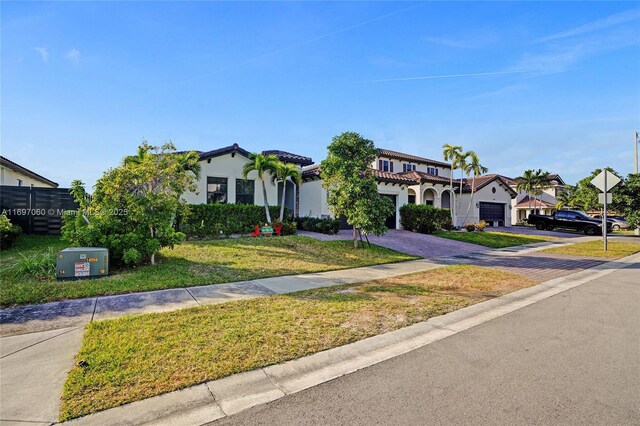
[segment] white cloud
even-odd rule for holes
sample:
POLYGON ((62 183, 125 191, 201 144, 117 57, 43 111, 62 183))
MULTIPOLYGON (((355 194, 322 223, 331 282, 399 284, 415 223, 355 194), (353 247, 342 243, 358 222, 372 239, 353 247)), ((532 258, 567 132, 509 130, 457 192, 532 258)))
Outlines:
POLYGON ((618 25, 631 21, 640 19, 640 9, 632 9, 614 14, 607 17, 590 22, 567 30, 549 35, 536 40, 537 43, 552 41, 565 38, 588 33, 618 25))
POLYGON ((79 50, 73 48, 69 50, 65 56, 68 59, 74 63, 74 65, 78 65, 80 58, 81 54, 79 50))
POLYGON ((39 54, 43 62, 48 62, 49 53, 47 48, 45 47, 35 47, 36 52, 39 54))

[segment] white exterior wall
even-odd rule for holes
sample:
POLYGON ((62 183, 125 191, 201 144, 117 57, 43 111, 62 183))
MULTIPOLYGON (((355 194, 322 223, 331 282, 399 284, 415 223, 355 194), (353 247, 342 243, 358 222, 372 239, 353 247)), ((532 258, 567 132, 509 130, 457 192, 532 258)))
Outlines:
POLYGON ((15 171, 4 166, 0 166, 0 185, 18 186, 18 180, 21 180, 22 182, 21 186, 28 187, 32 186, 37 187, 55 188, 55 186, 43 182, 39 180, 34 179, 31 177, 15 171))
POLYGON ((400 213, 399 211, 400 207, 408 203, 408 191, 406 186, 402 185, 403 186, 382 183, 378 183, 378 192, 381 194, 396 195, 396 229, 400 229, 400 213))
POLYGON ((429 165, 421 163, 404 161, 403 160, 393 159, 386 157, 376 157, 375 163, 373 165, 373 169, 379 169, 379 160, 385 160, 394 163, 393 173, 403 173, 403 164, 410 164, 416 166, 416 171, 419 171, 427 173, 427 167, 435 167, 438 171, 438 176, 449 178, 451 174, 451 169, 447 167, 442 166, 433 164, 434 165, 429 165))
POLYGON ((475 206, 481 202, 503 203, 505 210, 505 226, 510 226, 512 223, 511 215, 513 210, 511 206, 512 201, 510 192, 496 181, 494 181, 474 193, 473 202, 471 199, 471 194, 463 192, 461 198, 458 193, 456 199, 459 199, 459 207, 456 216, 456 226, 464 226, 465 223, 479 223, 480 209, 475 206), (494 188, 497 190, 494 194, 492 190, 494 188), (467 217, 467 210, 469 208, 469 214, 467 217))
MULTIPOLYGON (((300 216, 320 217, 327 216, 334 217, 327 203, 327 190, 323 188, 321 180, 302 182, 300 193, 300 216)), ((408 192, 406 186, 402 186, 382 183, 377 184, 379 194, 396 195, 396 228, 400 228, 400 217, 399 208, 408 202, 408 192)))
MULTIPOLYGON (((236 179, 242 180, 242 169, 249 160, 245 157, 237 153, 233 157, 231 153, 220 156, 211 158, 211 161, 203 160, 199 162, 201 167, 200 177, 197 183, 198 193, 184 193, 183 198, 188 204, 202 204, 207 202, 207 177, 218 177, 227 178, 228 190, 227 195, 228 203, 235 204, 236 179)), ((247 180, 255 180, 254 199, 254 204, 259 205, 264 205, 263 196, 262 185, 257 175, 257 172, 253 171, 247 176, 247 180)), ((271 175, 267 172, 264 176, 267 192, 267 198, 270 205, 278 205, 277 189, 276 185, 271 183, 271 175)))
POLYGON ((311 181, 303 181, 300 190, 300 201, 299 215, 302 217, 315 217, 319 218, 325 216, 332 216, 327 203, 327 190, 322 187, 322 180, 313 180, 311 181))

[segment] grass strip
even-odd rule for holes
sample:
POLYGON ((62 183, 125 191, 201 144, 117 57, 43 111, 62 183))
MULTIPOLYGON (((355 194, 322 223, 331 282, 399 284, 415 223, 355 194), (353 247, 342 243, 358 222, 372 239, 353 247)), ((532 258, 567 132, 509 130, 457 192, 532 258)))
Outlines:
POLYGON ((463 232, 439 231, 433 235, 444 238, 480 245, 493 248, 501 248, 548 241, 555 239, 553 237, 526 235, 522 235, 504 232, 463 232))
POLYGON ((52 276, 33 276, 17 275, 12 271, 21 257, 45 251, 51 246, 54 252, 67 246, 57 237, 35 236, 21 236, 15 248, 0 252, 0 303, 1 307, 49 302, 59 300, 137 292, 248 280, 270 277, 336 270, 411 260, 419 258, 377 246, 360 250, 354 250, 351 241, 319 241, 305 236, 294 236, 263 238, 244 238, 190 242, 185 242, 172 249, 163 249, 157 259, 159 264, 118 270, 112 268, 110 276, 98 279, 84 280, 58 281, 52 276))
POLYGON ((71 371, 64 386, 60 420, 66 420, 230 375, 294 359, 400 328, 532 285, 534 280, 499 270, 476 266, 456 265, 423 272, 351 285, 345 285, 192 308, 166 313, 155 313, 89 323, 75 366, 71 371))
POLYGON ((560 254, 587 257, 610 258, 619 258, 631 255, 640 252, 640 242, 622 242, 612 241, 608 242, 608 249, 605 253, 603 246, 603 241, 599 240, 594 241, 584 242, 565 246, 552 248, 544 250, 544 252, 560 254))

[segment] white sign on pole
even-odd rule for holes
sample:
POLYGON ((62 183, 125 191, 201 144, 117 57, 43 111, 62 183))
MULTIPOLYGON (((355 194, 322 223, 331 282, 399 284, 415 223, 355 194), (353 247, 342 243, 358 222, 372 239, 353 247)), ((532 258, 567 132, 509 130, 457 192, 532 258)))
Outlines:
MULTIPOLYGON (((605 204, 605 194, 603 193, 599 193, 598 196, 598 200, 600 204, 605 204)), ((611 204, 612 202, 612 194, 610 193, 606 193, 606 202, 607 204, 611 204)))
POLYGON ((602 172, 597 175, 594 179, 592 179, 591 183, 598 188, 601 192, 606 192, 615 186, 620 182, 620 178, 619 178, 614 174, 607 170, 603 170, 602 172))

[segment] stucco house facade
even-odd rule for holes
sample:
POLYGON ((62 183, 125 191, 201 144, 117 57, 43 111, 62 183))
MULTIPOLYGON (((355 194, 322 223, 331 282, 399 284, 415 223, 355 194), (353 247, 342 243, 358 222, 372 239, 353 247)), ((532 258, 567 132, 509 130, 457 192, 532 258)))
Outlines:
POLYGON ((0 185, 34 187, 57 188, 59 184, 12 161, 5 157, 0 156, 0 185))
MULTIPOLYGON (((264 205, 264 198, 261 183, 255 171, 248 174, 246 181, 241 174, 245 164, 249 162, 249 152, 235 144, 210 151, 196 151, 200 157, 199 163, 201 167, 200 177, 197 182, 197 192, 188 192, 183 195, 183 199, 190 204, 218 203, 249 204, 264 205)), ((311 158, 279 150, 266 150, 263 154, 273 154, 279 157, 281 161, 295 164, 300 168, 313 163, 311 158)), ((275 206, 280 203, 282 191, 282 183, 273 183, 271 173, 264 174, 268 203, 275 206)), ((294 182, 288 182, 285 189, 285 204, 294 214, 298 214, 300 190, 294 182)))
POLYGON ((512 222, 512 202, 517 195, 517 193, 503 176, 496 174, 489 174, 476 177, 473 196, 472 193, 472 179, 463 179, 462 195, 457 194, 456 199, 457 201, 456 226, 463 226, 467 223, 477 223, 484 220, 490 226, 511 226, 512 222))
MULTIPOLYGON (((449 180, 451 169, 449 165, 438 161, 386 149, 378 149, 376 157, 371 166, 371 170, 376 179, 379 194, 389 198, 396 208, 394 214, 388 218, 386 225, 391 229, 400 228, 400 207, 408 203, 433 205, 437 207, 449 207, 449 195, 450 191, 449 180)), ((300 216, 330 217, 332 214, 327 203, 327 190, 322 186, 320 166, 316 165, 303 169, 303 181, 300 200, 300 216)), ((347 224, 343 223, 345 229, 347 224)))
POLYGON ((516 197, 512 200, 512 208, 513 212, 511 220, 513 225, 524 222, 531 213, 539 214, 550 215, 556 210, 557 198, 565 189, 566 184, 562 178, 557 174, 550 174, 551 185, 543 190, 541 194, 529 196, 525 191, 517 191, 517 180, 502 176, 517 193, 516 197))

